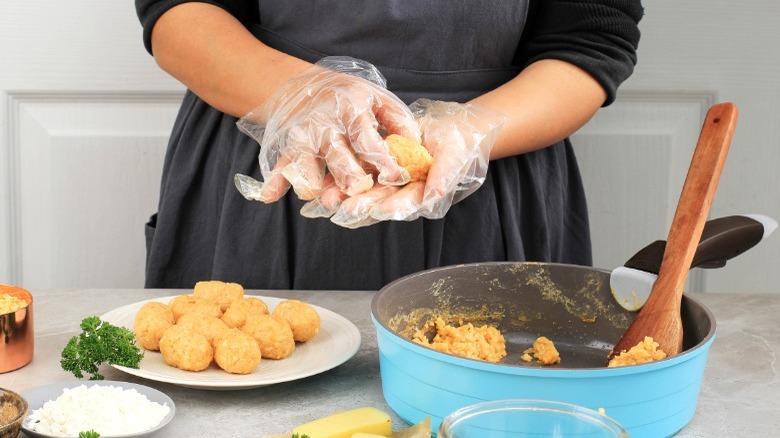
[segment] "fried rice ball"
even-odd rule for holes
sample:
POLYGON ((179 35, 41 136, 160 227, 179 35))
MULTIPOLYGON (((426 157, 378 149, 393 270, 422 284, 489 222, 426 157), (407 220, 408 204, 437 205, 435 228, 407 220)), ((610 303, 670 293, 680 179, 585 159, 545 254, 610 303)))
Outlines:
POLYGON ((410 175, 410 182, 414 181, 425 180, 428 172, 433 161, 433 158, 425 147, 416 141, 397 134, 390 134, 385 139, 391 153, 396 159, 399 165, 407 169, 410 175))
POLYGON ((174 325, 169 328, 164 332, 160 342, 160 351, 164 360, 167 364, 183 370, 192 371, 202 371, 209 367, 214 357, 214 350, 210 342, 202 335, 186 327, 174 325))
POLYGON ((230 328, 214 341, 214 359, 218 366, 229 373, 238 374, 248 374, 253 372, 259 364, 261 360, 261 352, 257 342, 252 336, 236 328, 230 328))
POLYGON ((238 284, 213 280, 215 281, 201 281, 196 283, 193 294, 196 297, 204 299, 208 301, 219 305, 222 313, 228 308, 232 302, 243 297, 244 293, 243 285, 238 284))
POLYGON ((176 321, 178 321, 181 316, 188 313, 196 313, 219 318, 222 314, 220 307, 216 304, 208 301, 202 298, 196 297, 192 295, 181 295, 174 298, 168 303, 168 307, 172 310, 176 321))
POLYGON ((189 313, 181 316, 176 323, 177 326, 182 326, 201 334, 211 343, 225 331, 230 328, 219 318, 213 316, 194 313, 189 313))
POLYGON ((260 348, 261 352, 263 358, 274 359, 282 359, 291 355, 295 347, 295 341, 292 330, 287 322, 275 316, 269 315, 251 315, 246 321, 241 330, 253 336, 260 348))
POLYGON ((264 301, 258 298, 252 297, 244 297, 233 302, 224 312, 221 319, 231 328, 239 328, 245 324, 248 316, 253 315, 258 315, 269 314, 268 308, 264 301))
POLYGON ((159 351, 159 345, 160 339, 165 331, 174 324, 175 320, 173 313, 165 304, 158 302, 148 302, 141 307, 136 314, 133 329, 139 344, 146 350, 159 351))
POLYGON ((274 310, 272 314, 287 322, 292 330, 295 341, 304 342, 311 339, 317 334, 321 324, 321 319, 314 307, 307 303, 297 300, 285 300, 280 302, 274 310))

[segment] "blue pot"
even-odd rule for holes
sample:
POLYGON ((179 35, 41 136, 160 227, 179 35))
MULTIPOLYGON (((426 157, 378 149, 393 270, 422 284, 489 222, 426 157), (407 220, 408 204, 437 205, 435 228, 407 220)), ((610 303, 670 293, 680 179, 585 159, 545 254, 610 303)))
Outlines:
POLYGON ((499 262, 452 266, 416 273, 389 284, 376 295, 372 303, 372 316, 377 332, 383 393, 390 407, 405 421, 414 424, 430 416, 434 432, 442 419, 457 409, 484 401, 504 399, 537 399, 570 403, 595 410, 602 409, 627 429, 633 438, 671 436, 688 423, 694 415, 708 352, 715 335, 715 318, 703 305, 687 296, 683 298, 684 351, 679 355, 652 363, 616 368, 605 368, 606 356, 635 316, 616 304, 609 289, 609 272, 580 266, 553 264, 499 262), (493 317, 481 322, 497 325, 507 339, 508 357, 501 363, 489 363, 438 352, 409 340, 410 330, 436 315, 474 314, 474 308, 493 317), (519 361, 519 355, 539 336, 546 336, 556 343, 562 358, 559 365, 545 366, 519 361))

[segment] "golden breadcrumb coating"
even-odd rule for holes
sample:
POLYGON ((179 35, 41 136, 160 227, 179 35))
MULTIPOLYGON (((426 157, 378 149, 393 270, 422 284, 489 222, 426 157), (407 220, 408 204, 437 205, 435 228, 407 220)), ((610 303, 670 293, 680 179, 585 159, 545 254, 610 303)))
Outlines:
POLYGON ((320 317, 312 305, 298 300, 284 300, 279 303, 272 313, 275 316, 287 322, 292 330, 295 341, 302 342, 310 340, 318 333, 321 323, 320 317))
POLYGON ((259 345, 261 352, 263 358, 274 359, 278 360, 288 357, 295 350, 295 342, 292 330, 287 322, 275 316, 269 315, 252 315, 247 318, 246 322, 241 328, 241 330, 253 336, 259 345))
POLYGON ((185 327, 198 333, 207 338, 207 340, 213 344, 216 338, 218 337, 230 328, 220 319, 210 315, 204 315, 196 313, 189 313, 181 316, 176 323, 177 326, 185 327))
POLYGON ((228 372, 234 374, 251 374, 261 362, 261 353, 260 348, 254 337, 236 328, 226 330, 214 341, 214 360, 219 367, 228 372))
POLYGON ((177 322, 182 315, 189 313, 196 313, 221 318, 222 312, 219 305, 211 302, 202 298, 191 295, 181 295, 174 298, 168 303, 168 306, 172 311, 177 322))
POLYGON ((193 294, 195 297, 202 298, 208 301, 219 305, 223 313, 230 305, 234 301, 244 296, 244 290, 242 285, 235 283, 225 282, 214 280, 212 281, 201 281, 196 283, 193 294))
POLYGON ((148 302, 141 307, 136 314, 133 329, 139 344, 145 349, 153 351, 160 351, 159 342, 164 332, 175 323, 173 312, 166 305, 158 302, 148 302))
POLYGON ((224 312, 221 319, 231 328, 239 328, 244 325, 247 319, 251 315, 258 315, 269 314, 268 308, 264 301, 255 297, 244 297, 233 302, 224 312))
POLYGON ((170 327, 164 332, 159 344, 163 359, 167 364, 183 370, 192 371, 202 371, 209 367, 213 359, 213 349, 211 343, 202 335, 188 328, 174 325, 170 327))
POLYGON ((399 165, 407 169, 410 175, 410 181, 415 181, 424 180, 433 161, 433 158, 425 147, 420 143, 397 134, 390 134, 385 139, 391 153, 396 159, 399 165))

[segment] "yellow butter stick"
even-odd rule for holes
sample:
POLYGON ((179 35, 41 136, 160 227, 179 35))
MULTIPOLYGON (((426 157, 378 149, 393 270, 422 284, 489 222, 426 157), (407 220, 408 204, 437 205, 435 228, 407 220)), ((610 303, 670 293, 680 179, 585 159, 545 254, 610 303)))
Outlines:
POLYGON ((366 407, 339 412, 299 426, 293 430, 293 434, 298 434, 301 438, 304 434, 312 438, 349 438, 358 433, 368 433, 388 437, 392 434, 392 426, 390 416, 382 411, 372 407, 366 407))

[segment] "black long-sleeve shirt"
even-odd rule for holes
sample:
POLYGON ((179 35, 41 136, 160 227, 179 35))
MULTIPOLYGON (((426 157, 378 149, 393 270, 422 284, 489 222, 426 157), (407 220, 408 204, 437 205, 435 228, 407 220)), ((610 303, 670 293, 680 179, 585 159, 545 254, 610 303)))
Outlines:
MULTIPOLYGON (((637 60, 636 52, 640 37, 638 24, 643 15, 643 8, 640 0, 531 0, 525 28, 514 61, 516 65, 525 66, 542 59, 559 59, 580 67, 596 79, 608 94, 604 106, 614 102, 619 85, 631 75, 637 60)), ((153 28, 160 16, 173 7, 193 0, 135 0, 138 16, 143 26, 143 39, 146 49, 152 54, 151 34, 153 28)), ((221 7, 243 23, 258 22, 257 0, 246 1, 238 0, 195 0, 221 7)))

